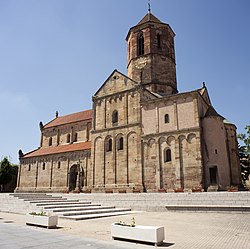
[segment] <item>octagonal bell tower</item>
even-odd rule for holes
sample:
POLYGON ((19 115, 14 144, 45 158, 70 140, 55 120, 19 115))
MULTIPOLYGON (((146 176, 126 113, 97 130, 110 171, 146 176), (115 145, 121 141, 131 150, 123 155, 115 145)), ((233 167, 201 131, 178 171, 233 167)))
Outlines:
POLYGON ((147 89, 161 95, 169 95, 177 93, 176 70, 175 56, 174 39, 175 34, 169 25, 162 22, 151 13, 150 8, 148 12, 138 24, 130 29, 126 38, 128 46, 128 56, 127 73, 129 77, 143 85, 147 89))

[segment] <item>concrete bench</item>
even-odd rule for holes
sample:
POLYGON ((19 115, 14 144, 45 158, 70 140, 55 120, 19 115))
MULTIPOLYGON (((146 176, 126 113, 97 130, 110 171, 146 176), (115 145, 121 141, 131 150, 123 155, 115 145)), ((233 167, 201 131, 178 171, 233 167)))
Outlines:
POLYGON ((122 239, 138 241, 145 242, 153 243, 155 246, 164 244, 163 243, 163 241, 165 237, 164 232, 164 227, 154 226, 138 226, 140 225, 133 227, 124 225, 120 225, 114 222, 111 226, 111 235, 113 239, 119 238, 122 239))

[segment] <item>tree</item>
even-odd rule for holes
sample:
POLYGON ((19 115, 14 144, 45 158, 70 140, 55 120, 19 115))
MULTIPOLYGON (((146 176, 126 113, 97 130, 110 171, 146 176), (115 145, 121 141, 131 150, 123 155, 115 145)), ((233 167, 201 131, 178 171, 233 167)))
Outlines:
POLYGON ((238 139, 242 141, 243 145, 240 145, 239 148, 239 153, 241 169, 241 174, 244 185, 249 178, 250 172, 250 125, 245 126, 246 134, 241 134, 243 133, 238 134, 238 139))
POLYGON ((5 185, 10 183, 12 181, 16 181, 17 173, 17 166, 12 164, 11 164, 10 160, 6 157, 5 156, 1 162, 0 160, 0 189, 1 191, 5 190, 5 185))

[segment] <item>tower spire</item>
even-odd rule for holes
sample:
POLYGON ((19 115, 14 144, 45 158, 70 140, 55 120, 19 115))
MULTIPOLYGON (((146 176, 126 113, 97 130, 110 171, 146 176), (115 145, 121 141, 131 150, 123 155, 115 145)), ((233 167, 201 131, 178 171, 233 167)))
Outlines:
POLYGON ((151 5, 150 0, 148 0, 148 13, 152 12, 151 11, 151 5))

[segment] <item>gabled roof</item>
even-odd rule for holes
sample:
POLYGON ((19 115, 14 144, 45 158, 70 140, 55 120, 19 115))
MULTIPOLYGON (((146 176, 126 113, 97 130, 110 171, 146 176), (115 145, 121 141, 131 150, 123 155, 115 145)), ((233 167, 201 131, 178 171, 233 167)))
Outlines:
POLYGON ((116 69, 109 75, 109 76, 97 91, 94 95, 94 96, 98 95, 98 94, 100 91, 106 84, 111 78, 115 73, 117 73, 121 75, 125 78, 129 80, 130 80, 130 82, 136 86, 137 84, 138 86, 138 83, 132 79, 127 76, 116 69))
POLYGON ((216 117, 214 116, 219 117, 223 119, 225 118, 223 117, 219 114, 218 114, 214 108, 210 105, 207 110, 205 115, 204 118, 207 117, 211 117, 213 116, 216 117))
POLYGON ((208 93, 207 87, 205 86, 205 82, 203 82, 203 86, 202 88, 197 90, 202 97, 205 102, 209 105, 211 105, 211 101, 208 93))
POLYGON ((92 118, 92 110, 88 110, 80 112, 79 112, 63 116, 59 117, 56 118, 51 121, 44 126, 44 128, 48 128, 57 126, 70 123, 79 122, 77 121, 91 120, 92 118))
POLYGON ((25 154, 22 158, 27 158, 39 156, 54 154, 69 152, 74 151, 90 150, 91 148, 91 143, 89 140, 88 142, 84 142, 71 144, 57 146, 53 146, 42 148, 40 148, 36 150, 25 154))
POLYGON ((159 20, 159 19, 154 16, 151 12, 148 12, 143 18, 137 25, 141 25, 142 24, 150 21, 151 22, 163 23, 159 20))

